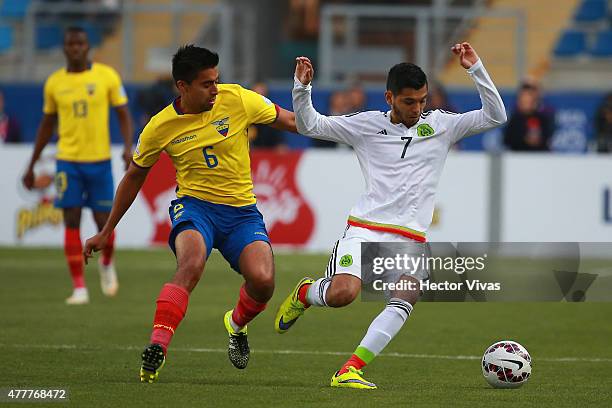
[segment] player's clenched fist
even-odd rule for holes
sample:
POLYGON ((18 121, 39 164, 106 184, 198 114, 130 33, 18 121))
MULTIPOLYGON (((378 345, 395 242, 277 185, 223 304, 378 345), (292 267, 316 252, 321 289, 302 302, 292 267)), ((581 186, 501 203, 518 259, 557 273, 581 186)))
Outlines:
POLYGON ((472 46, 468 42, 464 42, 459 44, 455 44, 451 49, 453 53, 459 57, 459 62, 463 68, 468 69, 477 62, 479 58, 476 52, 472 46))
POLYGON ((308 85, 312 81, 314 74, 314 69, 312 64, 308 57, 297 57, 296 62, 295 77, 304 85, 308 85))
POLYGON ((28 168, 24 175, 22 179, 22 181, 25 187, 29 190, 31 190, 34 186, 34 181, 35 179, 33 170, 30 168, 28 168))

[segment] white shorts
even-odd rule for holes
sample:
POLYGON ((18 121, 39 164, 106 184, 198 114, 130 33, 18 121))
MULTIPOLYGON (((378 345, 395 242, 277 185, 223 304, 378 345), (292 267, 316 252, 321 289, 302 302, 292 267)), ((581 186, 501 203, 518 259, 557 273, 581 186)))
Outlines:
MULTIPOLYGON (((328 278, 340 274, 347 274, 352 275, 362 280, 362 250, 361 245, 363 242, 382 243, 398 243, 415 244, 407 246, 409 252, 415 256, 422 256, 423 249, 428 247, 426 244, 415 241, 401 235, 385 232, 376 231, 354 226, 347 226, 343 237, 335 243, 325 274, 328 278)), ((419 268, 418 270, 410 272, 410 275, 421 281, 429 280, 429 271, 425 268, 419 268)), ((398 271, 394 271, 389 273, 385 280, 396 282, 400 276, 407 274, 398 271)), ((382 253, 376 256, 385 256, 382 253)), ((383 249, 381 252, 388 252, 383 249)))

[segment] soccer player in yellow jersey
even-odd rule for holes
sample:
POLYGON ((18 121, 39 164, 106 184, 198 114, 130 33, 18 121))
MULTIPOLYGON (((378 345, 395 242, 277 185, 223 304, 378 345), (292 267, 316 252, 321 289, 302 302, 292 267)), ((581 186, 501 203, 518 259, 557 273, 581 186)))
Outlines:
POLYGON ((294 114, 278 107, 263 96, 234 84, 219 84, 218 55, 204 48, 189 45, 179 49, 172 59, 172 75, 181 96, 151 119, 142 132, 133 156, 133 161, 119 185, 109 220, 101 231, 86 242, 84 254, 87 259, 95 251, 104 248, 113 230, 134 200, 148 173, 163 150, 169 155, 175 167, 178 187, 176 200, 170 202, 169 213, 172 224, 169 244, 177 259, 177 270, 170 282, 164 285, 158 297, 150 344, 142 353, 141 382, 154 382, 165 360, 168 346, 177 327, 185 315, 190 294, 202 276, 207 258, 213 248, 217 248, 235 271, 239 272, 244 279, 235 308, 224 315, 224 323, 229 335, 228 357, 234 366, 242 370, 248 364, 247 324, 263 311, 274 290, 274 269, 272 252, 262 216, 256 207, 250 170, 247 130, 251 124, 267 124, 278 129, 296 131, 294 114))
MULTIPOLYGON (((123 156, 127 166, 131 160, 133 130, 125 92, 119 76, 114 69, 103 64, 90 62, 88 57, 89 45, 86 32, 80 27, 71 27, 64 32, 64 50, 67 66, 54 72, 47 80, 44 87, 44 98, 43 117, 37 133, 35 145, 31 160, 23 179, 25 187, 31 189, 34 183, 34 167, 42 151, 52 137, 56 123, 58 127, 56 186, 57 194, 55 205, 63 210, 65 229, 64 248, 74 287, 72 295, 66 300, 67 304, 88 304, 89 298, 83 275, 84 267, 80 234, 81 207, 90 207, 99 230, 106 223, 112 206, 114 190, 110 159, 109 106, 114 107, 117 113, 125 147, 123 156)), ((113 262, 114 236, 110 235, 99 263, 102 292, 108 296, 114 296, 119 288, 113 262)))

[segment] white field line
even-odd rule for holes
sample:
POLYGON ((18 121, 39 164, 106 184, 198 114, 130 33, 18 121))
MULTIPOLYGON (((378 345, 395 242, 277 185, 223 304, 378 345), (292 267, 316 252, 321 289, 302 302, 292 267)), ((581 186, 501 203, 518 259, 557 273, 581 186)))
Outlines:
MULTIPOLYGON (((1 348, 28 349, 41 349, 64 350, 89 351, 109 350, 122 351, 141 351, 142 347, 130 346, 111 346, 107 347, 85 346, 66 344, 0 344, 1 348)), ((415 359, 463 360, 479 360, 483 357, 478 356, 462 355, 409 354, 402 353, 382 353, 377 357, 385 357, 415 359)), ((255 354, 290 355, 348 356, 352 352, 327 351, 313 350, 309 351, 303 350, 277 350, 255 349, 251 351, 255 354)), ((553 362, 576 362, 599 363, 612 363, 612 358, 592 358, 572 357, 552 358, 540 357, 536 361, 553 362)), ((187 348, 173 347, 172 352, 214 353, 227 353, 227 349, 215 348, 187 348)))

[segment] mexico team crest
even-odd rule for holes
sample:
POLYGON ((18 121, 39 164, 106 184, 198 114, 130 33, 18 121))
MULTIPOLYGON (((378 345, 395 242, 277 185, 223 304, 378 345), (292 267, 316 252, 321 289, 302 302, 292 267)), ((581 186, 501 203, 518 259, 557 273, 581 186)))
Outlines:
POLYGON ((214 125, 215 125, 217 130, 222 136, 226 137, 228 133, 229 129, 229 125, 228 120, 229 122, 229 117, 224 118, 210 123, 214 125))
POLYGON ((420 124, 417 128, 417 135, 420 137, 425 137, 432 136, 435 132, 433 128, 428 124, 420 124))
POLYGON ((352 255, 348 254, 346 254, 342 256, 339 263, 341 267, 349 267, 353 264, 353 260, 352 255))

